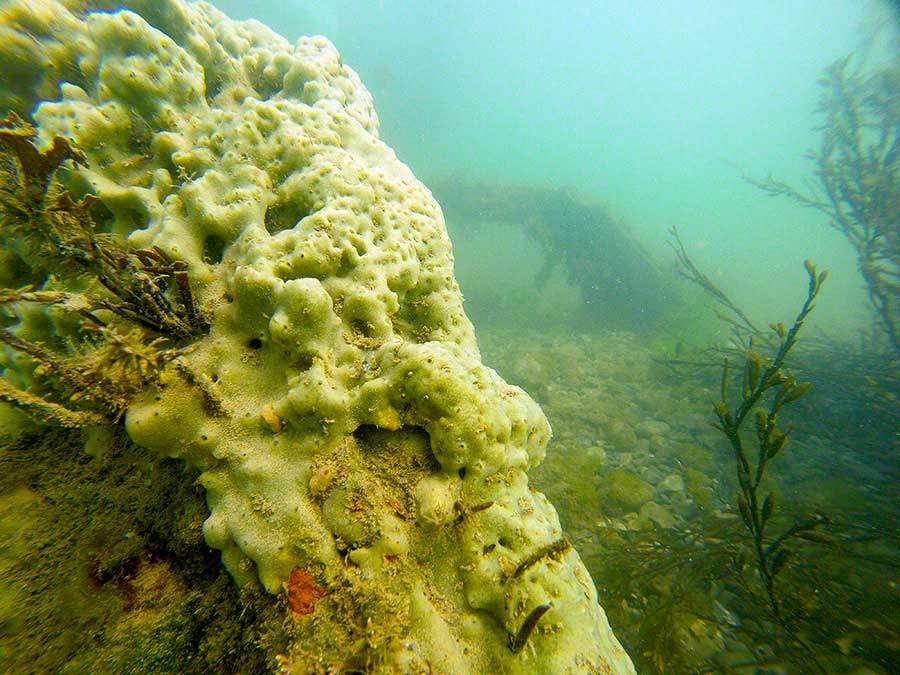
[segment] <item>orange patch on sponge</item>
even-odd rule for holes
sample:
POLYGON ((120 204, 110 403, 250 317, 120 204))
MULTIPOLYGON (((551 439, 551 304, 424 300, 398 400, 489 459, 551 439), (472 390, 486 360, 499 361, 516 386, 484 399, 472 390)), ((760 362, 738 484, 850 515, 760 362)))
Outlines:
POLYGON ((304 616, 309 614, 313 611, 316 601, 327 594, 325 590, 316 584, 311 575, 302 568, 294 568, 288 580, 284 585, 290 609, 296 616, 304 616))

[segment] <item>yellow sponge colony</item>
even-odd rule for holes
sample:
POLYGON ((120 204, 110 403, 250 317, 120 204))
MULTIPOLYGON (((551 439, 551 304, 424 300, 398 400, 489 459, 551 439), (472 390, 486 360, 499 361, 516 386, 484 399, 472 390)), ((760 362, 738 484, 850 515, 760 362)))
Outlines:
POLYGON ((551 429, 536 403, 482 364, 454 275, 451 249, 439 207, 428 191, 378 138, 378 121, 370 95, 327 39, 311 36, 292 45, 256 22, 234 23, 208 4, 158 0, 88 3, 122 10, 85 12, 83 1, 14 0, 3 9, 0 60, 7 71, 21 74, 2 102, 25 110, 32 105, 43 142, 63 135, 85 153, 90 167, 72 174, 69 189, 97 194, 112 215, 111 231, 134 248, 157 247, 187 264, 196 302, 211 317, 212 329, 183 355, 158 386, 135 398, 125 425, 134 442, 168 456, 182 457, 200 470, 210 511, 203 532, 239 584, 259 579, 269 592, 297 591, 291 579, 315 579, 312 614, 298 617, 299 638, 280 663, 281 672, 472 673, 631 673, 634 669, 609 629, 591 580, 544 496, 528 487, 526 471, 542 459, 551 429))

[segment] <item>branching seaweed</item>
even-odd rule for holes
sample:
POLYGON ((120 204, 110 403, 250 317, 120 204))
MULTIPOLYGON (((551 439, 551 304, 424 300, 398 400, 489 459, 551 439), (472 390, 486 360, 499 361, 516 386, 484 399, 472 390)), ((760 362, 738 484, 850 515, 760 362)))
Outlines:
POLYGON ((856 656, 875 657, 897 641, 864 634, 852 627, 858 624, 873 625, 884 635, 893 623, 882 618, 892 612, 892 598, 875 599, 848 581, 846 571, 849 567, 875 578, 891 578, 898 568, 896 540, 886 542, 881 532, 873 532, 860 514, 846 513, 828 524, 828 532, 793 538, 796 560, 779 574, 779 596, 792 624, 786 628, 775 620, 755 567, 752 542, 741 519, 734 514, 712 510, 700 510, 691 518, 691 526, 628 531, 613 527, 600 528, 593 534, 604 546, 586 549, 586 558, 618 634, 642 673, 706 673, 742 675, 773 664, 782 672, 815 672, 823 660, 830 672, 845 672, 844 666, 851 661, 843 644, 853 645, 856 656))
POLYGON ((719 305, 728 311, 728 315, 717 311, 717 316, 723 321, 731 325, 736 335, 741 336, 744 332, 748 332, 752 335, 758 336, 762 333, 743 311, 705 274, 698 268, 688 254, 676 228, 674 226, 668 231, 672 238, 669 243, 675 252, 679 266, 678 273, 699 287, 719 305))
POLYGON ((807 298, 792 327, 786 331, 782 323, 770 325, 781 341, 774 358, 766 359, 754 350, 752 337, 746 352, 740 388, 741 400, 736 409, 730 411, 728 402, 729 364, 726 358, 723 368, 720 400, 714 407, 718 422, 715 426, 726 436, 734 452, 740 493, 738 502, 741 518, 753 537, 758 569, 763 579, 776 618, 782 619, 778 600, 774 590, 774 579, 790 560, 790 552, 784 545, 792 538, 814 530, 828 522, 822 515, 794 526, 767 543, 766 528, 775 510, 775 494, 770 492, 763 500, 759 497, 767 466, 787 445, 793 427, 782 429, 778 427, 778 416, 784 407, 804 395, 811 384, 807 382, 798 383, 793 373, 785 368, 785 360, 796 343, 798 335, 827 276, 827 271, 818 274, 814 265, 807 260, 805 265, 809 278, 807 298), (744 423, 752 411, 754 415, 758 450, 755 462, 749 455, 741 432, 744 423), (767 392, 776 391, 767 408, 758 407, 767 392))
POLYGON ((32 141, 36 134, 35 128, 26 123, 14 112, 10 112, 4 120, 0 120, 0 141, 14 153, 18 161, 19 169, 19 186, 24 190, 25 203, 39 203, 44 199, 52 178, 62 163, 70 158, 77 165, 87 166, 86 158, 81 152, 71 146, 67 140, 60 137, 54 138, 51 147, 42 153, 37 150, 32 141))
POLYGON ((819 82, 823 92, 818 112, 823 116, 820 149, 808 151, 807 156, 815 165, 816 186, 806 193, 770 176, 763 180, 745 176, 746 180, 771 196, 783 196, 826 215, 832 227, 842 233, 856 250, 859 267, 880 324, 896 351, 900 354, 900 94, 900 67, 893 65, 868 75, 850 70, 851 56, 832 63, 819 82))
MULTIPOLYGON (((877 528, 869 523, 870 516, 840 508, 838 515, 795 515, 788 495, 777 504, 771 487, 773 461, 785 451, 794 428, 783 420, 787 408, 803 398, 810 387, 786 367, 827 276, 807 261, 808 295, 791 328, 772 323, 769 331, 752 333, 748 324, 733 314, 731 323, 743 349, 712 350, 729 355, 722 370, 720 399, 714 406, 718 428, 727 439, 737 478, 735 508, 727 508, 732 499, 723 497, 723 510, 701 509, 693 515, 690 528, 657 528, 647 531, 598 530, 603 558, 595 577, 614 621, 629 628, 621 633, 644 672, 742 673, 768 664, 791 664, 803 672, 822 672, 861 656, 877 660, 883 652, 894 658, 891 643, 849 628, 846 617, 886 634, 885 621, 879 619, 880 601, 861 597, 860 590, 847 582, 846 570, 851 566, 873 576, 898 567, 889 537, 891 526, 877 528)), ((695 377, 705 362, 690 365, 695 377)), ((706 278, 695 266, 697 279, 706 278)))
MULTIPOLYGON (((782 323, 770 325, 781 343, 774 357, 768 360, 755 351, 752 336, 749 343, 740 380, 740 402, 735 409, 729 409, 728 394, 730 380, 728 359, 724 362, 721 386, 721 400, 713 406, 718 422, 715 426, 726 436, 734 452, 739 489, 738 502, 740 516, 753 540, 756 568, 762 580, 774 616, 777 622, 789 630, 775 586, 776 577, 789 564, 792 553, 787 545, 792 539, 815 536, 815 531, 827 525, 830 519, 820 514, 797 523, 773 538, 766 532, 776 508, 775 492, 771 492, 762 499, 761 494, 767 466, 787 445, 792 429, 790 425, 784 430, 778 426, 778 417, 784 407, 803 396, 809 388, 809 382, 798 383, 793 373, 784 367, 786 358, 796 344, 799 333, 814 306, 814 302, 827 276, 827 272, 818 273, 812 262, 806 261, 805 266, 809 279, 807 297, 793 325, 788 331, 782 323), (743 424, 752 412, 755 421, 756 459, 752 458, 742 434, 743 424), (774 392, 767 406, 760 405, 770 392, 774 392)), ((794 634, 795 639, 803 645, 802 640, 794 634)))
POLYGON ((90 194, 75 202, 67 192, 49 190, 51 180, 61 163, 69 159, 77 164, 86 165, 86 158, 63 139, 56 138, 50 150, 40 154, 31 143, 36 131, 11 113, 0 125, 0 143, 15 155, 18 166, 17 177, 7 176, 0 194, 0 215, 3 239, 20 241, 27 252, 33 253, 28 262, 37 267, 40 257, 49 257, 57 268, 61 262, 72 266, 75 275, 86 275, 97 279, 110 293, 110 297, 96 297, 87 301, 166 336, 181 339, 196 338, 208 329, 208 321, 195 307, 184 261, 173 260, 163 249, 124 249, 109 238, 96 235, 92 209, 98 199, 90 194), (179 303, 171 301, 172 294, 178 297, 179 303))
POLYGON ((34 361, 33 379, 45 388, 24 390, 3 379, 0 398, 14 404, 36 419, 71 427, 104 420, 118 421, 135 392, 159 380, 160 372, 172 362, 188 383, 200 382, 179 359, 192 341, 207 331, 210 324, 193 299, 186 263, 174 259, 160 248, 126 250, 107 235, 97 234, 94 213, 98 198, 88 194, 76 201, 54 181, 57 173, 66 161, 87 167, 86 157, 66 140, 57 136, 43 153, 34 146, 35 130, 12 112, 0 124, 0 241, 31 267, 33 277, 43 288, 0 289, 0 307, 11 317, 27 305, 61 309, 58 314, 72 317, 78 337, 62 350, 30 340, 18 331, 0 327, 0 343, 34 361))

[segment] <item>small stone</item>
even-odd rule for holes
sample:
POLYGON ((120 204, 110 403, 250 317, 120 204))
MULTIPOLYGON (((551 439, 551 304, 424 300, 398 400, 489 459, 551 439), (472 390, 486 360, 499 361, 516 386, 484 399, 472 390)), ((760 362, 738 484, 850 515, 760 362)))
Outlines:
POLYGON ((626 423, 622 421, 617 421, 609 427, 605 429, 605 435, 610 444, 619 448, 625 448, 633 446, 637 440, 637 436, 634 430, 626 423))
POLYGON ((665 422, 658 420, 649 419, 641 422, 635 427, 634 431, 638 437, 649 438, 656 436, 667 436, 670 431, 670 426, 665 422))
POLYGON ((613 508, 617 508, 622 511, 633 511, 652 498, 654 491, 654 487, 630 471, 620 468, 615 468, 602 478, 599 490, 600 494, 613 508))
POLYGON ((681 475, 677 473, 672 473, 665 478, 657 485, 657 489, 661 491, 680 492, 684 491, 685 486, 684 481, 681 475))
POLYGON ((606 451, 604 447, 600 445, 595 445, 586 449, 586 455, 592 459, 599 464, 605 463, 606 459, 606 451))
POLYGON ((651 521, 661 528, 671 528, 675 526, 675 519, 667 508, 655 502, 649 501, 640 508, 639 516, 641 520, 647 520, 651 521))

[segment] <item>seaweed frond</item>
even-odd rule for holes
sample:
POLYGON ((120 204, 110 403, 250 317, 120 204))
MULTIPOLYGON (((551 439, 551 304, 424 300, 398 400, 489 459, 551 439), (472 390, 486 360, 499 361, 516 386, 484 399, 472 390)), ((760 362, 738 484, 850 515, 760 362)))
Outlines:
POLYGON ((47 150, 39 152, 34 145, 32 140, 36 135, 36 129, 24 121, 14 112, 9 112, 6 118, 0 121, 0 141, 12 151, 18 160, 20 171, 19 181, 29 198, 37 202, 42 201, 47 192, 48 187, 56 171, 64 161, 71 159, 75 165, 87 166, 87 161, 83 153, 76 149, 64 138, 55 137, 47 150))
POLYGON ((740 493, 738 497, 739 515, 753 538, 757 568, 763 580, 775 618, 782 621, 780 605, 774 586, 775 578, 790 561, 791 553, 785 545, 793 537, 820 528, 829 521, 820 515, 795 525, 770 541, 766 536, 766 529, 776 509, 775 493, 771 493, 761 499, 761 490, 768 464, 786 447, 793 427, 781 428, 777 419, 784 407, 803 396, 809 390, 810 382, 798 383, 793 372, 785 368, 785 360, 797 342, 799 333, 810 312, 827 276, 827 272, 818 273, 814 265, 806 260, 805 266, 809 279, 807 297, 791 328, 787 331, 782 323, 770 326, 780 342, 774 357, 768 360, 755 351, 753 337, 749 341, 740 378, 741 401, 735 409, 730 409, 728 404, 729 366, 727 358, 724 363, 721 390, 721 400, 713 405, 718 422, 714 426, 726 436, 734 452, 740 493), (757 450, 755 460, 748 452, 742 433, 743 424, 753 411, 757 450), (773 393, 766 408, 759 405, 766 393, 773 393))
POLYGON ((798 382, 793 372, 785 367, 785 360, 796 344, 801 329, 815 305, 815 301, 827 276, 827 271, 819 273, 814 265, 807 260, 805 266, 809 281, 806 299, 791 328, 787 331, 782 323, 770 325, 780 345, 773 357, 767 358, 756 352, 753 337, 749 339, 739 379, 740 401, 735 409, 728 406, 729 364, 726 358, 723 367, 720 401, 713 404, 718 423, 713 425, 727 437, 734 454, 739 491, 737 501, 739 515, 752 539, 756 570, 761 578, 774 618, 798 644, 807 649, 813 662, 819 664, 803 639, 793 631, 783 612, 775 584, 776 578, 791 562, 794 553, 787 544, 796 538, 809 538, 830 523, 830 518, 821 514, 814 514, 772 537, 766 532, 776 511, 776 497, 774 491, 762 496, 767 467, 785 448, 792 432, 792 426, 780 427, 778 418, 784 407, 797 400, 809 390, 810 382, 798 382), (752 412, 757 456, 751 456, 742 433, 744 424, 752 412), (769 398, 767 405, 760 405, 765 398, 769 398))
POLYGON ((870 73, 850 69, 851 57, 845 57, 832 64, 818 82, 822 90, 818 113, 823 119, 820 128, 820 148, 807 153, 806 157, 813 162, 814 183, 810 191, 801 191, 769 175, 765 180, 744 176, 745 180, 773 197, 785 197, 804 207, 818 211, 828 218, 829 225, 844 235, 856 252, 859 267, 879 324, 896 352, 900 354, 900 98, 896 93, 900 84, 900 68, 895 63, 870 73))
POLYGON ((105 425, 109 423, 108 417, 92 411, 73 410, 61 405, 47 400, 43 397, 35 395, 12 385, 4 379, 0 377, 0 400, 13 404, 34 419, 65 428, 76 428, 84 426, 105 425))
MULTIPOLYGON (((97 232, 98 197, 88 194, 76 200, 56 182, 57 170, 69 159, 76 166, 87 166, 86 157, 67 140, 56 136, 42 153, 34 145, 36 130, 12 112, 0 124, 0 244, 13 251, 32 269, 32 283, 17 289, 0 289, 0 309, 13 318, 23 306, 38 306, 74 320, 77 339, 52 347, 33 341, 14 328, 0 328, 0 343, 32 360, 34 386, 25 392, 4 380, 2 397, 39 420, 71 427, 105 420, 110 423, 120 420, 136 392, 159 381, 160 373, 209 329, 209 321, 194 300, 186 263, 175 259, 159 247, 137 249, 121 247, 111 236, 97 232)), ((190 372, 184 364, 179 364, 178 373, 190 372)), ((187 378, 190 383, 200 382, 199 377, 187 378)), ((201 388, 206 400, 210 392, 201 388)))
POLYGON ((675 226, 668 231, 672 239, 669 243, 675 252, 678 265, 678 273, 699 287, 719 305, 728 311, 727 315, 717 312, 717 316, 722 320, 731 325, 735 333, 739 335, 744 331, 748 331, 752 335, 759 335, 760 331, 743 311, 705 274, 698 268, 690 257, 675 226))

